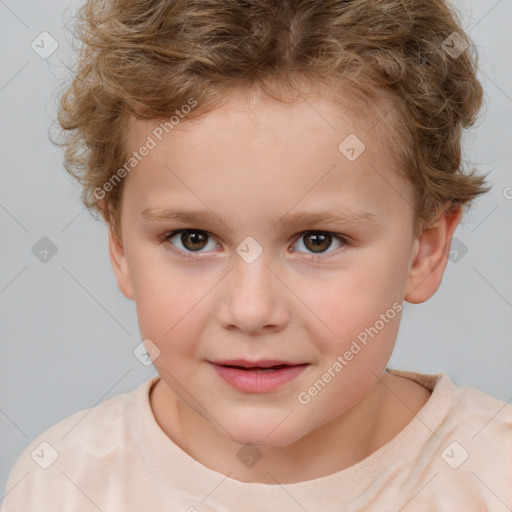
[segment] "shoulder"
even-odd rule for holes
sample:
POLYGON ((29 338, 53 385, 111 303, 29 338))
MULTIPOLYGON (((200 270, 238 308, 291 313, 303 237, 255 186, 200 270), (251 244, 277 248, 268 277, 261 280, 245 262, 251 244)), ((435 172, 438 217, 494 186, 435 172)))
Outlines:
MULTIPOLYGON (((512 405, 477 389, 451 384, 453 391, 452 402, 444 423, 444 428, 458 432, 465 437, 469 437, 474 441, 480 443, 486 443, 491 442, 494 447, 500 438, 504 443, 512 443, 512 405)), ((447 379, 449 377, 442 375, 447 379)))
POLYGON ((454 385, 452 403, 448 413, 440 429, 440 433, 452 440, 456 448, 460 445, 459 449, 462 453, 472 465, 487 469, 493 474, 500 471, 509 478, 509 483, 512 484, 512 405, 477 389, 454 385))
POLYGON ((453 400, 448 415, 438 431, 438 453, 439 463, 443 469, 444 482, 439 481, 438 485, 444 488, 444 492, 460 497, 464 494, 473 507, 481 506, 501 510, 505 503, 508 507, 512 506, 512 405, 479 390, 468 387, 453 386, 453 400))
POLYGON ((448 406, 446 414, 437 429, 432 432, 432 436, 424 451, 421 462, 431 469, 433 477, 437 474, 435 485, 431 485, 433 493, 436 488, 439 496, 445 495, 447 502, 472 504, 470 510, 480 510, 476 505, 498 507, 505 503, 512 505, 512 405, 479 390, 469 387, 455 385, 447 375, 439 374, 435 387, 441 386, 448 406))
MULTIPOLYGON (((427 421, 433 416, 437 416, 436 422, 432 422, 432 442, 441 442, 449 438, 460 439, 476 450, 486 449, 487 454, 500 451, 500 446, 504 448, 512 443, 512 405, 475 388, 456 385, 447 374, 426 375, 409 372, 394 372, 394 373, 411 378, 431 391, 431 396, 426 405, 417 413, 421 418, 427 421)), ((479 452, 475 450, 475 458, 479 452)), ((512 454, 510 450, 507 455, 512 454)))
POLYGON ((507 434, 512 425, 512 405, 475 388, 457 385, 452 380, 449 375, 442 373, 430 375, 396 370, 391 370, 390 373, 412 380, 430 391, 431 395, 425 407, 419 413, 428 412, 429 416, 436 412, 440 412, 441 428, 446 428, 449 424, 451 429, 457 425, 464 430, 469 430, 474 427, 480 425, 487 429, 487 425, 492 430, 502 430, 507 434))
POLYGON ((436 510, 447 511, 459 509, 462 504, 465 510, 500 510, 504 503, 512 507, 512 405, 474 388, 456 385, 447 374, 426 375, 392 370, 396 374, 413 380, 432 391, 429 400, 417 413, 411 425, 396 439, 400 442, 397 449, 402 453, 402 464, 393 470, 400 474, 403 492, 410 501, 411 510, 430 510, 429 506, 436 503, 436 510), (407 444, 417 447, 406 452, 407 444))
POLYGON ((39 435, 29 443, 18 458, 9 475, 1 511, 14 512, 25 510, 49 510, 52 505, 61 509, 66 498, 66 489, 76 496, 79 484, 78 479, 85 478, 92 482, 96 478, 106 479, 108 470, 115 473, 116 468, 123 464, 123 458, 133 445, 127 441, 129 435, 127 426, 130 416, 137 412, 132 410, 149 387, 153 379, 149 379, 129 393, 120 394, 94 406, 77 412, 60 421, 39 435), (35 505, 40 499, 45 501, 39 505, 35 505))

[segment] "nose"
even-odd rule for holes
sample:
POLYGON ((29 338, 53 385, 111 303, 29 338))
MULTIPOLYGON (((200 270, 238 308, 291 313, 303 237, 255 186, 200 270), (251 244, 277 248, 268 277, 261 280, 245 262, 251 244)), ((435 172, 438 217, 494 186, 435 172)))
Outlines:
POLYGON ((218 310, 218 319, 223 328, 231 330, 239 329, 245 333, 250 334, 277 332, 283 329, 289 321, 289 310, 285 298, 286 288, 275 275, 279 273, 266 258, 264 253, 250 264, 236 254, 234 258, 232 271, 227 275, 221 292, 222 296, 218 310))

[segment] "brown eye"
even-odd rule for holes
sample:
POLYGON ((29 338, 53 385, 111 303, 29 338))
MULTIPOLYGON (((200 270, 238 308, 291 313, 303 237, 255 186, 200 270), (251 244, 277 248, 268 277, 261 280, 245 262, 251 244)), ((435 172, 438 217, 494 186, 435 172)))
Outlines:
POLYGON ((205 247, 208 236, 204 233, 199 231, 185 231, 181 233, 181 242, 185 248, 192 251, 196 251, 201 249, 205 247))
POLYGON ((332 240, 332 235, 323 233, 317 234, 309 234, 314 232, 310 232, 302 236, 305 242, 304 245, 310 250, 314 252, 322 252, 329 248, 331 244, 332 240))
POLYGON ((192 252, 198 252, 203 250, 210 242, 211 246, 210 249, 216 249, 217 245, 208 233, 204 231, 191 229, 186 229, 172 232, 165 236, 165 240, 172 246, 182 253, 189 254, 192 252), (180 246, 178 242, 182 243, 180 248, 180 246))
MULTIPOLYGON (((312 254, 318 254, 329 253, 329 254, 341 246, 346 244, 345 240, 342 236, 328 232, 318 231, 309 231, 302 234, 298 239, 297 244, 302 245, 306 248, 304 252, 312 254), (332 245, 333 240, 338 241, 338 246, 331 251, 327 251, 332 245)), ((296 249, 295 252, 302 252, 302 250, 296 249)))

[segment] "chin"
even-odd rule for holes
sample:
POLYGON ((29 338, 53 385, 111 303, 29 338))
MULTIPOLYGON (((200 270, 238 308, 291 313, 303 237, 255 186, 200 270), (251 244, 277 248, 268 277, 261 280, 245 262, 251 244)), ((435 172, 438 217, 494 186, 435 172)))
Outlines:
MULTIPOLYGON (((310 431, 308 430, 299 428, 286 418, 283 422, 282 414, 273 421, 268 420, 264 421, 255 421, 254 416, 250 417, 243 421, 235 420, 230 424, 226 423, 224 425, 230 435, 229 440, 242 446, 249 445, 253 445, 257 447, 272 447, 287 446, 299 440, 310 431)), ((221 429, 217 431, 226 438, 226 431, 221 429)))

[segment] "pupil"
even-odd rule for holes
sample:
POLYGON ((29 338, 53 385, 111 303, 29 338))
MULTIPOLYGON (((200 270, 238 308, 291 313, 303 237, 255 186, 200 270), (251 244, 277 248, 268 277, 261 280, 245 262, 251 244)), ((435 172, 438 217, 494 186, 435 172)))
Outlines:
POLYGON ((183 232, 181 236, 181 240, 184 246, 188 249, 192 251, 202 249, 205 245, 206 238, 204 233, 194 231, 192 232, 183 232))
POLYGON ((324 250, 329 248, 330 244, 330 235, 322 234, 312 234, 308 235, 305 235, 305 244, 307 248, 315 252, 321 252, 324 250), (309 247, 307 241, 312 239, 313 243, 313 247, 309 247))

